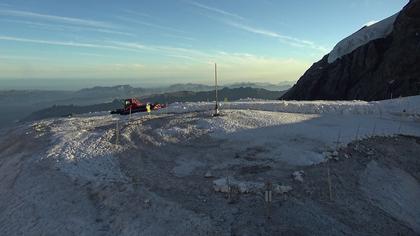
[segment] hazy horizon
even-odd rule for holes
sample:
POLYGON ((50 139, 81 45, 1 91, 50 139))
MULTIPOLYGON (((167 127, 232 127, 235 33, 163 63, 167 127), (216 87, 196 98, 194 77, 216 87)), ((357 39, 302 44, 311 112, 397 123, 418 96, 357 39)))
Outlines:
MULTIPOLYGON (((108 79, 109 80, 103 79, 88 80, 78 79, 4 79, 0 81, 0 91, 15 90, 54 90, 73 91, 86 88, 99 87, 109 87, 121 85, 129 85, 133 87, 150 88, 162 88, 177 84, 196 84, 213 86, 212 80, 203 83, 192 81, 185 81, 178 83, 158 83, 151 81, 143 81, 114 79, 116 80, 108 79)), ((275 83, 260 81, 235 81, 237 82, 220 83, 219 86, 224 86, 243 83, 254 83, 263 84, 265 83, 275 85, 292 85, 297 81, 282 81, 275 83)))

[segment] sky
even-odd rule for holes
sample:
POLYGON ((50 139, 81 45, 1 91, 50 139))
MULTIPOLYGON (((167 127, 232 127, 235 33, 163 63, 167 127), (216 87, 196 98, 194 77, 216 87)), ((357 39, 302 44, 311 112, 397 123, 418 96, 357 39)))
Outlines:
POLYGON ((284 81, 296 81, 312 64, 320 59, 332 49, 337 42, 369 23, 384 19, 401 10, 408 0, 308 0, 292 1, 270 0, 153 0, 120 1, 102 0, 0 0, 0 86, 3 81, 36 81, 42 79, 52 80, 56 83, 67 81, 98 83, 105 80, 118 84, 125 83, 146 84, 201 83, 212 83, 214 62, 218 64, 219 78, 223 83, 244 82, 265 82, 276 83, 284 81))

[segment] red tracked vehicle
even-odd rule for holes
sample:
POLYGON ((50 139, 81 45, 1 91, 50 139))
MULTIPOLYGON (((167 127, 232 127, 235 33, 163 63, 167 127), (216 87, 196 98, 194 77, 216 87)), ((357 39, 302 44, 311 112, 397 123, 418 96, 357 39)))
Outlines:
POLYGON ((167 107, 165 106, 167 105, 157 103, 153 104, 154 103, 143 103, 138 100, 134 98, 124 99, 124 108, 111 111, 111 114, 114 114, 127 115, 131 113, 144 112, 148 111, 147 110, 147 105, 150 105, 150 110, 156 110, 167 107))

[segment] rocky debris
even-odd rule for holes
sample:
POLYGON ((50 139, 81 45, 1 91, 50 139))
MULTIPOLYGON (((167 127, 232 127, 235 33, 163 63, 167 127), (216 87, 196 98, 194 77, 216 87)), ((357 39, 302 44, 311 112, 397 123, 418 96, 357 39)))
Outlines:
MULTIPOLYGON (((265 184, 262 182, 240 181, 233 178, 220 178, 213 181, 213 187, 215 192, 230 193, 234 192, 241 193, 256 193, 261 192, 265 190, 265 184)), ((291 186, 280 184, 273 184, 272 187, 273 192, 277 194, 284 194, 289 192, 293 189, 291 186)))
POLYGON ((367 156, 371 156, 375 155, 375 150, 373 149, 360 144, 356 144, 353 148, 354 151, 364 154, 367 156))
POLYGON ((298 170, 300 171, 296 171, 292 173, 292 176, 294 180, 302 183, 304 181, 303 177, 304 175, 304 171, 302 170, 298 170))
POLYGON ((371 149, 367 149, 369 150, 365 153, 369 156, 373 156, 375 154, 373 150, 371 149))
POLYGON ((394 23, 392 32, 384 38, 376 39, 369 42, 357 48, 350 53, 341 57, 330 64, 328 60, 329 55, 325 55, 321 60, 313 64, 298 81, 281 99, 288 100, 375 100, 388 99, 392 97, 420 95, 420 66, 414 66, 420 64, 419 42, 418 32, 420 32, 420 0, 411 0, 398 15, 394 23))
POLYGON ((328 159, 332 159, 336 161, 340 160, 339 159, 339 155, 338 151, 334 150, 336 151, 333 151, 329 157, 328 158, 328 159))
POLYGON ((339 155, 338 151, 335 150, 331 152, 332 151, 329 151, 323 152, 323 154, 326 159, 330 159, 339 160, 339 155))
POLYGON ((47 129, 46 125, 45 125, 41 123, 36 123, 38 124, 34 124, 32 127, 35 131, 40 132, 42 132, 46 131, 46 127, 47 129))
POLYGON ((294 189, 290 186, 286 185, 279 185, 275 184, 273 187, 273 191, 276 193, 280 194, 284 194, 289 192, 294 189))
POLYGON ((330 159, 332 155, 332 153, 328 151, 324 152, 323 151, 323 156, 328 159, 330 159))
POLYGON ((214 177, 211 171, 207 171, 204 176, 206 178, 213 178, 214 177))
POLYGON ((146 199, 143 201, 145 208, 147 208, 151 207, 151 200, 150 199, 146 199))
POLYGON ((259 191, 264 188, 264 183, 259 182, 241 181, 231 178, 219 178, 221 179, 214 180, 213 183, 213 187, 216 192, 220 192, 227 193, 231 190, 232 186, 238 187, 239 192, 242 193, 255 193, 259 191))

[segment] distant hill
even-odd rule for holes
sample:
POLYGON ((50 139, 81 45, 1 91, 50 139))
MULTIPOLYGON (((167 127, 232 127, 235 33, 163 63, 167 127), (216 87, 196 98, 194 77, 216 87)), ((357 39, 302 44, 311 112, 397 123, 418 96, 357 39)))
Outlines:
MULTIPOLYGON (((79 107, 108 103, 114 100, 119 100, 130 97, 136 97, 142 99, 146 99, 150 98, 164 102, 181 101, 197 101, 211 99, 211 96, 198 93, 213 90, 214 86, 192 83, 176 84, 170 86, 155 88, 151 88, 133 87, 129 85, 105 86, 99 86, 82 89, 77 91, 19 90, 0 90, 0 129, 9 126, 39 110, 48 109, 55 105, 57 109, 63 107, 67 107, 62 109, 70 111, 66 113, 74 113, 73 110, 79 110, 79 107)), ((258 88, 267 87, 267 90, 281 91, 281 84, 251 83, 238 83, 224 86, 220 86, 220 89, 227 88, 236 88, 245 87, 258 88)), ((255 90, 253 94, 249 92, 239 95, 230 94, 226 96, 229 100, 241 98, 245 96, 271 99, 271 93, 256 94, 255 90)), ((57 112, 63 115, 67 112, 57 112)))
MULTIPOLYGON (((61 117, 73 114, 80 114, 92 112, 108 111, 123 107, 122 106, 122 99, 116 99, 111 102, 102 103, 91 105, 82 106, 72 105, 55 105, 32 113, 22 121, 29 121, 57 117, 61 117)), ((192 91, 179 91, 181 92, 176 92, 152 95, 139 98, 139 99, 145 102, 160 103, 187 102, 208 101, 215 101, 215 95, 214 91, 191 92, 192 91)), ((284 91, 270 91, 263 89, 245 87, 231 89, 227 88, 219 89, 219 99, 222 101, 226 99, 229 101, 250 98, 274 100, 284 94, 284 91)))
MULTIPOLYGON (((283 91, 270 91, 263 89, 254 88, 246 87, 242 87, 238 88, 224 88, 219 91, 218 95, 220 100, 228 99, 226 100, 231 101, 247 98, 267 99, 269 100, 276 99, 284 93, 283 91)), ((165 103, 182 102, 214 101, 215 99, 215 92, 213 91, 192 92, 188 91, 181 91, 179 92, 158 94, 146 97, 143 99, 145 100, 153 102, 165 103)))
POLYGON ((291 88, 293 84, 293 82, 289 81, 285 81, 287 82, 282 82, 277 84, 267 83, 253 83, 249 82, 237 83, 231 84, 226 87, 231 88, 237 88, 244 87, 259 88, 264 89, 272 91, 282 91, 287 90, 291 88))
POLYGON ((68 105, 57 105, 31 113, 30 115, 23 119, 23 121, 30 121, 43 119, 48 118, 59 117, 70 116, 74 114, 82 114, 92 112, 107 111, 116 109, 121 107, 123 101, 117 99, 113 101, 108 103, 104 103, 84 106, 68 105))
POLYGON ((214 86, 205 85, 201 84, 190 83, 186 83, 184 84, 175 84, 168 86, 170 87, 165 87, 161 88, 162 92, 168 93, 169 92, 189 91, 195 92, 204 91, 209 91, 215 88, 214 87, 214 86))

